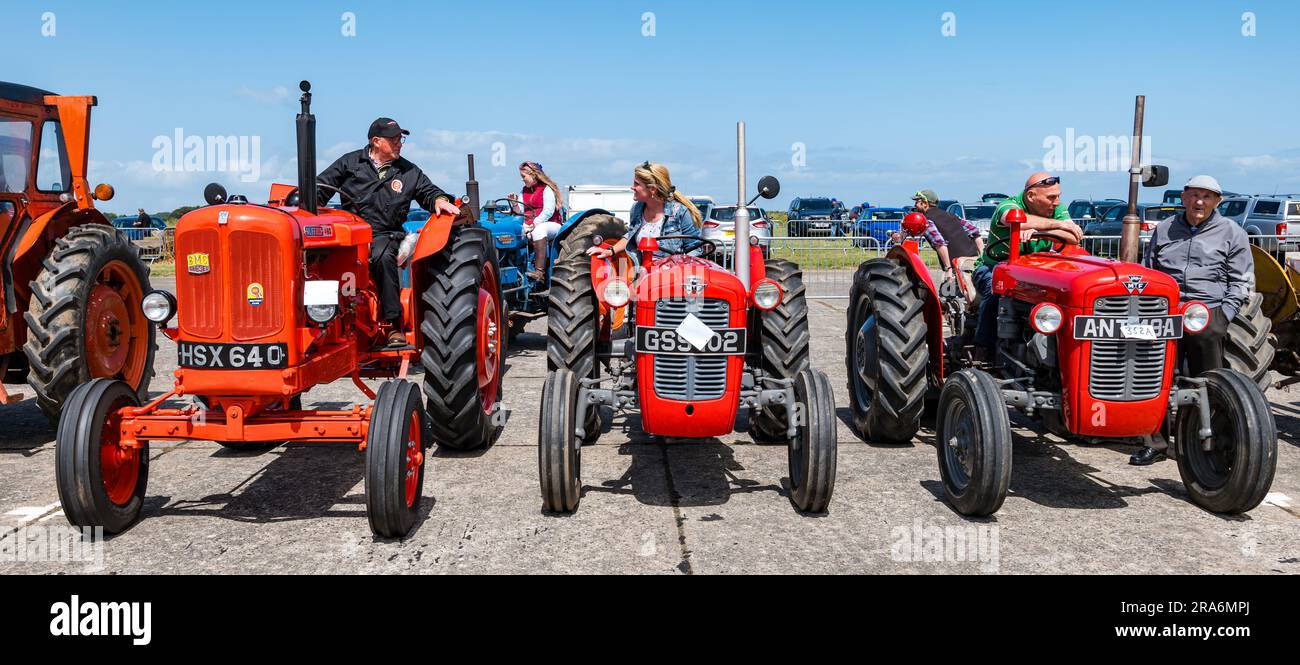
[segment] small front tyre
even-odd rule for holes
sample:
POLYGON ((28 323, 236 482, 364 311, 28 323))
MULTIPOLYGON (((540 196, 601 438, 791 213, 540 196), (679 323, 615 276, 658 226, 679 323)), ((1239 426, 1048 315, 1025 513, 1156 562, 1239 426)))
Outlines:
POLYGON ((1207 451, 1199 435, 1200 415, 1197 405, 1185 405, 1178 410, 1175 423, 1179 472, 1193 502, 1204 509, 1220 514, 1237 514, 1247 512, 1261 503, 1271 487, 1277 464, 1277 437, 1276 426, 1266 398, 1251 378, 1235 370, 1219 369, 1206 372, 1206 392, 1209 399, 1212 437, 1207 451))
POLYGON ((946 380, 939 399, 936 421, 936 436, 938 459, 946 499, 960 514, 971 516, 987 516, 997 511, 1003 503, 1008 492, 1011 473, 1012 441, 1008 414, 999 387, 989 374, 980 370, 970 369, 954 373, 946 380))
POLYGON ((120 436, 121 408, 141 406, 136 391, 122 380, 99 378, 79 386, 70 393, 59 420, 56 437, 56 480, 61 506, 68 521, 75 527, 103 527, 107 533, 120 533, 130 526, 140 515, 148 480, 149 446, 147 441, 140 441, 134 446, 124 446, 120 436))
POLYGON ((420 401, 420 390, 412 383, 402 380, 392 380, 383 384, 377 394, 367 437, 365 477, 365 493, 368 519, 373 533, 384 538, 400 538, 406 536, 416 524, 424 480, 425 460, 423 437, 426 428, 425 413, 420 401))
POLYGON ((791 491, 790 500, 799 510, 808 513, 822 513, 826 511, 834 489, 837 460, 837 423, 834 398, 829 382, 824 373, 814 369, 804 369, 794 379, 794 389, 797 406, 798 431, 796 436, 788 441, 788 453, 791 491))
POLYGON ((542 392, 542 417, 539 429, 539 474, 544 511, 556 513, 572 513, 577 510, 581 496, 581 443, 576 439, 575 424, 579 384, 575 374, 569 370, 561 368, 548 373, 542 392))

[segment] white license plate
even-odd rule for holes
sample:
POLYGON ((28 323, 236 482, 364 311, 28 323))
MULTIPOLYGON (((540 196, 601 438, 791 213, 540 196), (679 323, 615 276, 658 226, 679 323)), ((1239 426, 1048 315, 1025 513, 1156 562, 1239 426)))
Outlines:
POLYGON ((1149 341, 1157 339, 1158 336, 1154 326, 1147 324, 1121 324, 1121 333, 1124 339, 1145 340, 1149 341))

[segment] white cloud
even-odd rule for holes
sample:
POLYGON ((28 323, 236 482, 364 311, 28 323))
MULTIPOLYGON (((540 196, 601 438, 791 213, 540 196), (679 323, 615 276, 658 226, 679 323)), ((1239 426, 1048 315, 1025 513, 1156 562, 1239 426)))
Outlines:
POLYGON ((234 91, 235 97, 250 99, 261 104, 270 105, 277 105, 286 103, 294 99, 294 94, 286 86, 277 86, 267 89, 256 89, 245 86, 241 86, 234 91))

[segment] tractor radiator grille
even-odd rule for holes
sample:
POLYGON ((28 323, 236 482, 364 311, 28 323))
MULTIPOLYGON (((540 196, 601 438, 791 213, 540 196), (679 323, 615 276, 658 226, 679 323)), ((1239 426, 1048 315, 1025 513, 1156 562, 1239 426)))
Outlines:
POLYGON ((231 331, 234 338, 241 341, 267 337, 278 333, 284 326, 285 312, 292 304, 285 292, 279 245, 274 235, 252 231, 232 231, 229 236, 231 263, 230 280, 232 311, 231 331), (255 297, 254 289, 260 292, 260 299, 255 297))
POLYGON ((221 292, 223 282, 222 257, 218 232, 214 229, 205 229, 178 234, 176 240, 177 278, 180 328, 186 335, 212 339, 221 335, 223 328, 223 302, 221 292), (192 269, 187 263, 192 260, 197 263, 192 269), (207 265, 203 265, 201 259, 206 259, 207 265))
MULTIPOLYGON (((1104 340, 1091 342, 1089 393, 1096 399, 1121 402, 1151 399, 1159 395, 1163 387, 1167 341, 1104 340)), ((1169 313, 1167 300, 1162 297, 1148 296, 1119 296, 1098 299, 1094 304, 1094 314, 1100 316, 1128 317, 1161 316, 1169 313)))
MULTIPOLYGON (((720 398, 726 390, 728 356, 713 356, 709 357, 656 355, 654 359, 654 392, 661 398, 686 401, 710 400, 720 398)), ((700 305, 697 311, 688 311, 688 301, 681 299, 661 300, 656 303, 655 327, 677 327, 690 312, 711 328, 717 329, 729 327, 730 311, 726 301, 715 299, 696 300, 700 305)))

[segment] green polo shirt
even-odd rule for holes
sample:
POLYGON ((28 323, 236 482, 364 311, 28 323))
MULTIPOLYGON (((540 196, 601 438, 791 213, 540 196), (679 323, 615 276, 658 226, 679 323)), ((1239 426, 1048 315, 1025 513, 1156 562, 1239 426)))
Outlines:
MULTIPOLYGON (((1024 192, 1001 202, 996 209, 990 224, 989 236, 985 245, 985 250, 975 265, 991 267, 1008 259, 1010 251, 1008 243, 995 241, 1008 238, 1010 229, 1001 222, 1005 214, 1012 209, 1026 210, 1023 202, 1024 192)), ((1054 246, 1052 242, 1045 240, 1029 240, 1021 243, 1021 254, 1047 250, 1054 246)), ((1052 219, 1069 221, 1071 218, 1066 207, 1058 204, 1052 215, 1052 219)))

